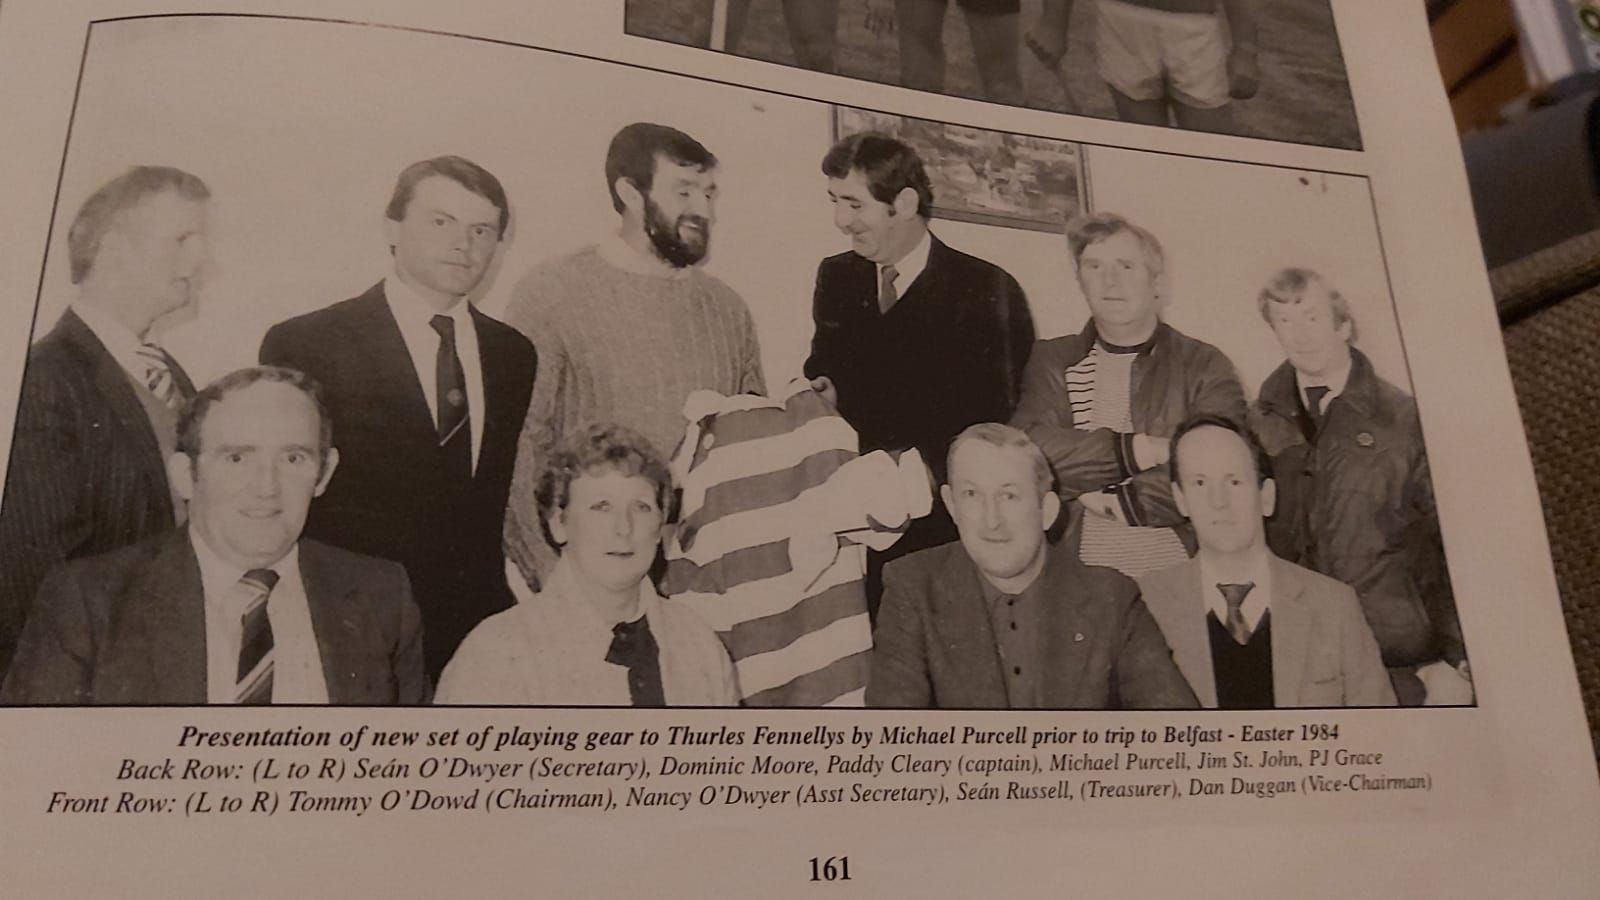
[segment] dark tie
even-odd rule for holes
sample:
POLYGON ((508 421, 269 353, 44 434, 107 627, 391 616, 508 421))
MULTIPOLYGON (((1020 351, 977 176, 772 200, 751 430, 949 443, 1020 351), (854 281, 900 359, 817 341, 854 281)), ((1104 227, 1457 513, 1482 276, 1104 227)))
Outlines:
POLYGON ((235 694, 236 702, 251 705, 270 704, 272 699, 274 660, 274 639, 268 614, 268 598, 279 577, 277 573, 269 569, 257 569, 246 572, 237 583, 237 589, 243 601, 244 610, 241 616, 241 635, 235 694))
POLYGON ((1242 613, 1242 603, 1254 586, 1253 582, 1241 584, 1218 584, 1217 587, 1224 597, 1227 607, 1227 615, 1224 624, 1230 634, 1239 645, 1247 645, 1251 637, 1251 628, 1246 622, 1242 613))
POLYGON ((144 368, 144 383, 153 395, 164 405, 170 409, 176 408, 187 398, 174 372, 176 364, 163 348, 151 343, 142 343, 137 351, 144 368))
POLYGON ((898 273, 893 265, 883 265, 880 270, 879 296, 878 300, 880 313, 887 313, 899 299, 895 284, 898 273))
POLYGON ((456 350, 453 318, 443 315, 434 315, 429 324, 440 336, 436 368, 437 431, 439 445, 444 454, 446 472, 464 478, 470 478, 472 470, 470 414, 468 408, 462 364, 456 350))
POLYGON ((659 662, 659 649, 644 615, 632 622, 619 623, 613 627, 614 638, 608 650, 606 662, 627 668, 630 700, 634 707, 662 707, 666 706, 659 662))
POLYGON ((1330 391, 1329 387, 1321 385, 1312 385, 1305 388, 1306 407, 1314 427, 1319 430, 1323 420, 1323 400, 1330 391))

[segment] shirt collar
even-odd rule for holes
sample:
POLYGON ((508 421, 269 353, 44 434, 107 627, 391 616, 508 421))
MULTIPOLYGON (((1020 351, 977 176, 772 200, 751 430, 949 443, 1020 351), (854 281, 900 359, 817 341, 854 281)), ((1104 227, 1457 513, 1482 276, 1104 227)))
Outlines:
POLYGON ((140 339, 108 313, 88 303, 74 302, 71 309, 122 368, 143 383, 146 364, 138 352, 142 344, 140 339))
POLYGON ((426 326, 434 316, 443 314, 454 319, 459 327, 470 323, 469 306, 464 297, 459 299, 447 310, 441 312, 403 281, 395 270, 391 270, 384 283, 384 294, 395 317, 413 324, 419 323, 426 326))
POLYGON ((648 277, 677 279, 689 277, 694 272, 695 266, 675 267, 653 253, 642 253, 629 244, 620 234, 612 234, 599 244, 598 251, 602 259, 619 269, 629 273, 648 277))
MULTIPOLYGON (((222 559, 194 529, 189 528, 189 536, 200 570, 205 601, 208 608, 220 610, 231 596, 233 587, 247 571, 222 559)), ((298 541, 278 560, 270 565, 259 567, 273 570, 279 577, 280 582, 287 580, 299 580, 298 541)))
MULTIPOLYGON (((918 242, 900 259, 890 264, 896 269, 896 289, 902 295, 925 269, 927 264, 931 247, 931 231, 923 227, 922 235, 918 242)), ((878 268, 881 274, 884 264, 879 264, 878 268)))
POLYGON ((1238 583, 1249 582, 1254 584, 1241 606, 1241 612, 1248 626, 1253 630, 1258 624, 1263 614, 1270 608, 1272 595, 1270 553, 1262 552, 1241 581, 1226 581, 1215 573, 1203 555, 1197 557, 1199 564, 1201 594, 1205 598, 1207 609, 1214 613, 1220 622, 1227 623, 1227 604, 1217 585, 1221 583, 1238 583))
MULTIPOLYGON (((535 602, 546 604, 545 614, 554 616, 574 629, 573 638, 583 637, 590 646, 587 650, 603 658, 608 651, 613 637, 613 624, 605 621, 591 602, 587 599, 570 562, 564 557, 558 560, 544 589, 538 596, 535 602)), ((654 612, 660 599, 649 579, 641 578, 639 589, 639 611, 641 617, 648 617, 654 612)))
POLYGON ((1353 352, 1348 358, 1347 364, 1332 378, 1318 382, 1314 381, 1309 381, 1296 369, 1295 374, 1295 380, 1301 402, 1309 408, 1306 390, 1308 386, 1324 386, 1329 389, 1322 402, 1323 407, 1333 399, 1341 395, 1347 387, 1351 374, 1354 368, 1354 357, 1353 352))

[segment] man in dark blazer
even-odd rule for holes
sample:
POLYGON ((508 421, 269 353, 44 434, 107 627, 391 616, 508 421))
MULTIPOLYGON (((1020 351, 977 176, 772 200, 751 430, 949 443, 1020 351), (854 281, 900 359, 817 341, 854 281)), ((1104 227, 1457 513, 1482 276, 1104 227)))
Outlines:
MULTIPOLYGON (((822 260, 816 277, 813 308, 814 336, 804 372, 859 434, 861 451, 917 449, 942 484, 948 443, 964 428, 979 422, 1008 420, 1014 409, 1034 330, 1025 295, 1015 279, 998 266, 948 247, 927 229, 933 201, 930 181, 918 154, 901 140, 865 132, 840 140, 823 159, 836 226, 851 238, 851 250, 822 260)), ((931 516, 918 520, 887 554, 869 556, 868 596, 875 610, 881 562, 921 548, 955 540, 956 532, 947 512, 937 503, 931 516)))
POLYGON ((1229 419, 1206 415, 1185 421, 1173 436, 1170 454, 1173 499, 1195 529, 1199 547, 1195 558, 1138 578, 1141 593, 1172 649, 1175 661, 1205 708, 1394 706, 1395 694, 1355 591, 1348 585, 1279 558, 1268 549, 1264 521, 1276 508, 1276 487, 1268 454, 1247 426, 1229 419))
POLYGON ((306 534, 334 545, 401 562, 409 574, 422 614, 428 672, 435 680, 462 639, 482 619, 514 603, 505 578, 501 534, 517 442, 528 407, 536 366, 535 348, 515 330, 482 314, 466 299, 486 274, 510 221, 506 195, 496 177, 465 158, 443 157, 413 164, 401 173, 387 211, 386 233, 395 259, 392 274, 362 295, 274 326, 263 340, 260 361, 306 371, 323 385, 342 453, 347 459, 308 521, 306 534))
POLYGON ((888 564, 866 698, 868 706, 924 708, 1193 708, 1197 703, 1133 582, 1111 569, 1083 566, 1071 552, 1050 546, 1044 536, 1061 510, 1045 457, 1020 430, 986 422, 966 429, 951 444, 949 478, 940 491, 957 524, 961 542, 923 550, 888 564))
POLYGON ((425 703, 431 692, 423 668, 420 626, 405 574, 398 565, 300 539, 311 499, 323 491, 339 462, 315 382, 292 370, 261 368, 237 371, 202 391, 186 409, 179 423, 179 450, 167 460, 171 478, 191 508, 188 527, 56 569, 45 581, 0 696, 8 704, 425 703))
POLYGON ((155 342, 163 327, 192 312, 208 254, 204 233, 209 190, 199 178, 176 169, 140 165, 101 186, 80 208, 68 233, 71 278, 79 293, 53 329, 29 351, 21 388, 0 523, 0 679, 4 676, 45 573, 64 561, 108 551, 170 529, 184 518, 182 503, 175 503, 162 461, 175 447, 177 406, 195 391, 185 372, 155 342))

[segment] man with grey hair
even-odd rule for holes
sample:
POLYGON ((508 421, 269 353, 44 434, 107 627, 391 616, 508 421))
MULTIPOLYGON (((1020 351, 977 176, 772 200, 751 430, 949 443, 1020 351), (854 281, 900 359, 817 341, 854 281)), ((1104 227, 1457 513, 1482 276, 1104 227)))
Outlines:
POLYGON ((163 458, 175 448, 177 408, 195 389, 181 367, 158 345, 161 331, 194 312, 201 277, 209 259, 206 237, 208 188, 197 176, 171 167, 135 166, 98 188, 81 206, 68 231, 70 276, 78 294, 51 331, 30 349, 23 376, 0 522, 0 676, 6 671, 42 578, 63 561, 112 550, 182 523, 185 515, 163 469, 163 458))
POLYGON ((1278 509, 1267 534, 1277 555, 1350 585, 1357 592, 1402 705, 1472 702, 1472 691, 1464 644, 1445 560, 1415 399, 1378 376, 1368 358, 1353 346, 1357 330, 1348 302, 1324 277, 1308 268, 1286 268, 1275 275, 1256 298, 1261 315, 1271 327, 1287 359, 1263 382, 1251 419, 1278 472, 1278 509))
POLYGON ((1133 582, 1111 569, 1083 565, 1068 548, 1052 547, 1045 537, 1061 509, 1048 464, 1039 448, 1020 430, 996 423, 980 423, 963 430, 951 443, 941 495, 956 524, 960 541, 912 553, 885 566, 883 604, 878 622, 866 699, 868 706, 926 708, 1192 708, 1197 703, 1133 582))
POLYGON ((1067 544, 1077 548, 1086 564, 1112 566, 1131 578, 1187 560, 1194 546, 1192 530, 1175 504, 1167 471, 1168 440, 1184 420, 1204 413, 1240 420, 1246 416, 1245 398, 1231 361, 1214 346, 1184 335, 1161 320, 1171 293, 1163 249, 1153 234, 1113 213, 1101 213, 1072 222, 1067 239, 1092 318, 1079 334, 1037 342, 1029 359, 1013 424, 1025 430, 1051 462, 1061 499, 1068 504, 1067 544))

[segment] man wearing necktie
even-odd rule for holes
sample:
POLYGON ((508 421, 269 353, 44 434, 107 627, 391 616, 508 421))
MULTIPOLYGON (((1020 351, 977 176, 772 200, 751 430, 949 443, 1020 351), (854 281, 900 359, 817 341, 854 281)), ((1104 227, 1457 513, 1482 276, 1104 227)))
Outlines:
MULTIPOLYGON (((863 133, 844 138, 822 160, 837 228, 850 238, 851 250, 822 260, 816 277, 813 304, 814 334, 804 373, 858 433, 861 451, 918 449, 942 484, 948 445, 967 425, 1008 420, 1017 402, 1022 373, 1035 333, 1026 297, 1014 278, 998 266, 948 247, 928 229, 934 197, 922 160, 910 145, 882 134, 863 133)), ((931 515, 918 521, 886 554, 869 553, 868 590, 870 609, 877 610, 882 562, 922 548, 954 541, 957 532, 946 510, 937 502, 931 515)))
POLYGON ((201 277, 209 261, 206 234, 209 189, 197 176, 169 167, 136 166, 101 186, 80 207, 67 234, 70 275, 78 294, 52 330, 29 350, 22 382, 0 522, 0 677, 4 676, 43 577, 62 562, 115 549, 183 523, 184 509, 168 481, 162 460, 175 448, 177 407, 195 391, 186 373, 157 343, 161 330, 195 310, 201 277))
POLYGON ((534 382, 536 355, 532 344, 512 328, 481 313, 470 303, 506 235, 510 216, 506 194, 494 175, 463 157, 446 156, 415 163, 401 172, 386 211, 385 232, 394 264, 386 278, 356 298, 278 324, 264 338, 259 359, 308 373, 323 385, 344 463, 307 521, 307 534, 334 545, 403 563, 410 577, 422 615, 428 672, 435 680, 463 637, 482 619, 513 604, 504 576, 501 530, 517 445, 534 382))
POLYGON ((1198 544, 1195 558, 1139 578, 1141 593, 1173 651, 1174 658, 1204 708, 1237 709, 1395 705, 1395 694, 1355 592, 1347 585, 1279 558, 1267 548, 1264 521, 1274 511, 1277 489, 1265 450, 1245 425, 1223 417, 1204 415, 1183 422, 1172 439, 1170 469, 1174 502, 1193 525, 1198 544))
POLYGON ((1471 703, 1473 696, 1467 658, 1446 564, 1416 403, 1408 394, 1378 376, 1368 358, 1353 346, 1358 334, 1348 303, 1326 279, 1310 269, 1290 268, 1277 273, 1259 293, 1258 307, 1288 359, 1264 381, 1250 417, 1278 472, 1278 511, 1269 524, 1268 539, 1278 555, 1350 585, 1357 592, 1402 705, 1471 703))
POLYGON ((166 460, 170 477, 190 507, 188 525, 111 553, 69 563, 47 577, 0 695, 0 702, 19 704, 265 704, 270 703, 421 704, 429 698, 418 613, 401 566, 301 539, 311 500, 323 492, 340 461, 316 383, 297 371, 265 367, 235 371, 198 393, 179 417, 178 450, 166 460))

